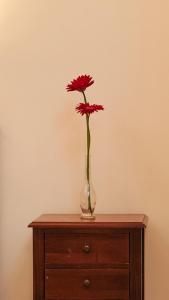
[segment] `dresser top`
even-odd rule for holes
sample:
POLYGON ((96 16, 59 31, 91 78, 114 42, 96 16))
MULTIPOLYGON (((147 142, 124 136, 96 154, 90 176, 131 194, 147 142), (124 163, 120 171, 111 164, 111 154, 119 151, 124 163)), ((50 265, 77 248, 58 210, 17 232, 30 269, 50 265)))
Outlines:
POLYGON ((93 220, 84 220, 80 218, 80 214, 44 214, 39 217, 29 224, 29 227, 38 228, 93 228, 142 228, 146 227, 148 219, 146 215, 142 214, 96 214, 96 218, 93 220))

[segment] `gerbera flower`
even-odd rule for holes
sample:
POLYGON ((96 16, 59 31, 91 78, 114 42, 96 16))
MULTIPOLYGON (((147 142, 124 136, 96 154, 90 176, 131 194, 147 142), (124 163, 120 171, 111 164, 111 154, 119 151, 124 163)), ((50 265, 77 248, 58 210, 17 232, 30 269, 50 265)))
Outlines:
POLYGON ((79 103, 76 108, 76 111, 82 115, 83 116, 85 114, 90 115, 91 113, 98 112, 100 110, 104 110, 104 107, 102 105, 92 104, 91 105, 88 103, 79 103))
POLYGON ((90 75, 83 75, 79 76, 75 79, 71 81, 71 83, 67 85, 66 89, 68 90, 66 91, 75 91, 84 92, 87 87, 91 86, 94 82, 94 81, 90 75))
POLYGON ((86 160, 86 170, 87 189, 87 193, 85 193, 83 197, 83 201, 84 203, 81 202, 82 214, 82 218, 93 219, 94 217, 93 213, 94 211, 95 204, 95 200, 93 197, 90 178, 90 150, 91 144, 90 123, 90 114, 97 112, 104 109, 105 108, 101 105, 94 104, 90 104, 87 99, 85 93, 85 89, 93 84, 94 82, 93 78, 89 75, 82 75, 80 76, 79 76, 75 79, 69 84, 66 86, 67 91, 77 91, 81 92, 84 102, 83 103, 79 103, 76 107, 76 111, 82 115, 86 115, 86 134, 87 132, 86 140, 87 144, 86 155, 87 153, 86 160))

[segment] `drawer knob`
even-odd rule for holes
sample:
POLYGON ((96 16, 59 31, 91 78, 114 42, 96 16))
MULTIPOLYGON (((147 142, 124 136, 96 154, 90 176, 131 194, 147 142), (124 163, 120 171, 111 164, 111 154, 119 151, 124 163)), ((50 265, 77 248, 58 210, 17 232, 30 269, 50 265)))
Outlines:
POLYGON ((90 245, 86 244, 85 246, 84 244, 83 250, 85 253, 89 253, 91 249, 90 245))
POLYGON ((84 283, 84 287, 89 287, 91 282, 90 281, 89 279, 85 279, 83 285, 84 283))

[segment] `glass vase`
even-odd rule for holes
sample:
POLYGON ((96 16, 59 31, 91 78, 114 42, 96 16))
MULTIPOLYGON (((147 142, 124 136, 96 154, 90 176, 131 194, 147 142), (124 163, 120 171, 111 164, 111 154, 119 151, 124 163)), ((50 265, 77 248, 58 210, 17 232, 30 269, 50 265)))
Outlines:
POLYGON ((82 213, 81 216, 82 219, 95 219, 94 210, 95 210, 96 200, 96 195, 93 186, 91 176, 91 161, 90 157, 86 157, 85 160, 85 166, 86 164, 85 171, 85 178, 83 187, 81 191, 80 198, 80 205, 82 213))

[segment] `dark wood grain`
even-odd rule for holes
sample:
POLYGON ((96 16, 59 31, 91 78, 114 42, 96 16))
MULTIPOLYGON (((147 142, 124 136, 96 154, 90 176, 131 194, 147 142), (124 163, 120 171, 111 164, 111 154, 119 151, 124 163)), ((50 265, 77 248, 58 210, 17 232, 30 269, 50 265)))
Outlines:
POLYGON ((84 234, 79 235, 75 234, 71 234, 67 235, 66 234, 48 233, 45 234, 45 264, 54 264, 58 265, 69 264, 90 264, 88 263, 97 264, 110 264, 110 262, 115 265, 116 264, 125 264, 129 263, 129 233, 122 234, 117 232, 113 234, 110 231, 109 235, 108 233, 103 236, 103 234, 95 235, 89 233, 88 235, 84 234), (86 245, 89 249, 86 253, 85 249, 86 245))
POLYGON ((134 229, 130 231, 130 300, 144 300, 144 247, 144 230, 142 229, 134 229))
POLYGON ((36 229, 34 227, 33 232, 33 300, 43 300, 44 298, 44 254, 44 233, 42 230, 36 229))
POLYGON ((39 217, 31 223, 30 222, 29 227, 44 228, 79 228, 143 228, 146 226, 148 219, 144 214, 100 214, 96 215, 96 219, 94 220, 84 220, 80 219, 80 215, 76 214, 71 215, 67 214, 62 215, 54 214, 44 214, 39 217))
POLYGON ((118 300, 116 299, 125 300, 129 300, 129 273, 128 269, 79 269, 81 270, 73 269, 61 269, 49 270, 47 269, 45 273, 45 282, 46 290, 45 299, 75 299, 79 300, 86 299, 103 299, 118 300), (85 287, 85 280, 89 280, 89 286, 85 287))
POLYGON ((33 285, 34 289, 33 296, 33 300, 119 300, 144 300, 144 232, 147 221, 146 215, 132 215, 97 215, 95 221, 81 221, 79 215, 43 215, 32 222, 29 226, 33 228, 33 265, 34 263, 33 274, 34 280, 33 285), (83 284, 85 279, 90 279, 90 285, 87 287, 83 284), (85 245, 89 245, 89 251, 84 251, 85 245))

